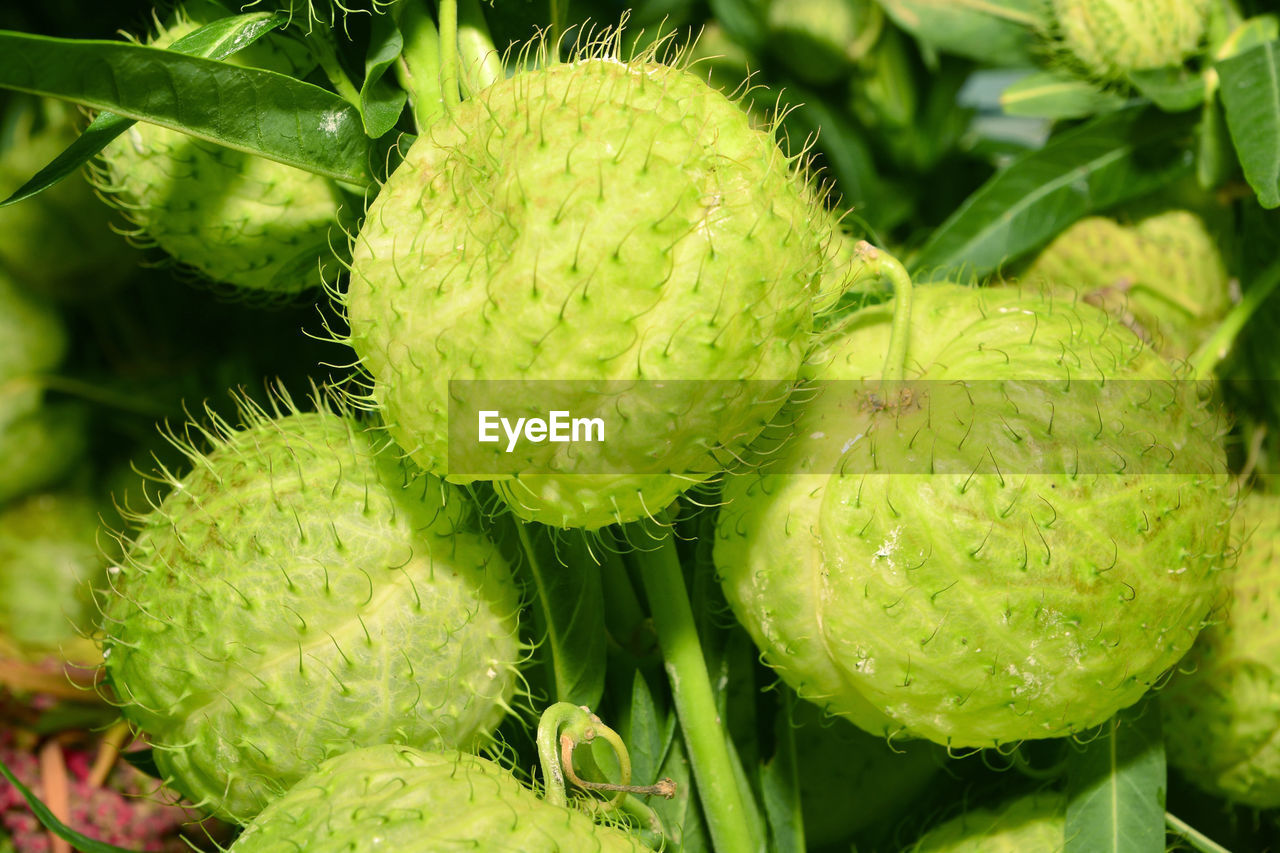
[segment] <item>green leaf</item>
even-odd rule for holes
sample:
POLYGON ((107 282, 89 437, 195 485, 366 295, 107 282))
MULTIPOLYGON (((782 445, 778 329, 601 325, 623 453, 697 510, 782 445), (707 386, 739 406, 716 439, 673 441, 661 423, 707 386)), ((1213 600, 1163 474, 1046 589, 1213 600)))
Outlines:
POLYGON ((1085 80, 1051 71, 1043 71, 1027 75, 1005 89, 1000 98, 1001 107, 1006 114, 1014 116, 1059 119, 1081 118, 1112 111, 1124 106, 1126 98, 1116 93, 1102 90, 1085 80))
POLYGON ((656 782, 666 746, 665 737, 667 727, 660 722, 657 708, 648 685, 640 671, 636 669, 633 680, 629 726, 626 739, 631 758, 633 780, 638 784, 647 785, 656 782))
POLYGON ((1006 262, 1043 244, 1078 218, 1166 186, 1192 167, 1188 139, 1194 125, 1188 116, 1164 114, 1148 107, 1130 107, 1092 120, 1053 137, 1043 147, 1019 157, 972 194, 931 236, 910 266, 916 275, 926 271, 933 280, 962 273, 983 276, 1006 262))
POLYGON ((776 749, 771 759, 760 766, 760 781, 763 805, 770 829, 771 849, 783 853, 804 853, 805 844, 795 740, 795 728, 792 711, 796 699, 790 691, 781 691, 782 703, 775 723, 776 749))
MULTIPOLYGON (((255 13, 220 19, 202 27, 175 41, 168 50, 184 54, 222 60, 243 49, 287 21, 286 17, 272 13, 255 13)), ((67 149, 0 204, 4 207, 31 197, 74 173, 113 140, 135 123, 133 119, 120 117, 108 111, 99 115, 67 149)))
POLYGON ((403 48, 402 35, 394 19, 389 15, 375 15, 372 20, 369 50, 366 57, 365 76, 360 92, 361 110, 366 134, 370 137, 377 138, 390 131, 398 121, 407 100, 406 91, 392 85, 385 79, 385 75, 399 57, 403 48))
POLYGON ((1221 104, 1216 97, 1207 98, 1202 106, 1201 119, 1197 132, 1196 174, 1199 185, 1205 189, 1214 189, 1227 181, 1235 170, 1237 162, 1221 104))
POLYGON ((128 849, 105 843, 88 837, 66 826, 13 774, 4 762, 0 759, 0 773, 27 802, 33 813, 43 826, 84 853, 135 853, 128 849))
POLYGON ((361 187, 369 182, 370 143, 357 110, 329 91, 271 71, 243 67, 146 46, 118 42, 63 39, 0 31, 0 87, 68 100, 133 119, 154 123, 192 136, 361 187))
POLYGON ((1098 736, 1069 758, 1065 853, 1165 853, 1165 815, 1166 767, 1158 702, 1145 701, 1119 713, 1102 726, 1098 736))
POLYGON ((535 606, 548 648, 556 701, 596 708, 603 694, 606 659, 604 604, 599 567, 586 536, 577 530, 560 535, 547 528, 516 522, 526 559, 526 565, 537 596, 535 606))
POLYGON ((1205 96, 1205 82, 1202 74, 1194 72, 1183 66, 1129 72, 1128 76, 1131 85, 1165 112, 1181 112, 1193 109, 1203 103, 1205 96))
POLYGON ((1245 176, 1263 208, 1280 207, 1280 118, 1280 41, 1271 41, 1220 61, 1215 66, 1220 78, 1220 93, 1230 134, 1245 176))
POLYGON ((1033 64, 1032 48, 1035 32, 1046 27, 1040 0, 879 0, 880 4, 895 24, 940 51, 970 58, 987 64, 1001 66, 1028 66, 1033 64))

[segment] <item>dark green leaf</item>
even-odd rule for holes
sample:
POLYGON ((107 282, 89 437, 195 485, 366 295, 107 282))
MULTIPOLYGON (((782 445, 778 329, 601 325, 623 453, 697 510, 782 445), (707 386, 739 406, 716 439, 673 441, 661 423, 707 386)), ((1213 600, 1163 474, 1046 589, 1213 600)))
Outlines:
POLYGON ((975 192, 935 231, 911 265, 913 270, 936 279, 959 274, 986 275, 1003 263, 1040 246, 1077 219, 1167 185, 1191 169, 1188 138, 1194 126, 1188 116, 1163 114, 1151 108, 1131 107, 1095 119, 1050 139, 1042 148, 1019 157, 975 192))
POLYGON ((768 821, 772 843, 771 848, 779 853, 803 853, 805 846, 795 739, 795 727, 791 713, 796 697, 789 691, 782 691, 780 695, 782 699, 775 725, 776 749, 771 759, 760 767, 760 781, 764 809, 768 821))
POLYGON ((1165 853, 1165 814, 1166 768, 1158 702, 1145 701, 1119 713, 1102 726, 1098 736, 1069 758, 1065 853, 1165 853))
POLYGON ((134 851, 92 839, 67 827, 24 785, 13 774, 4 762, 0 759, 0 773, 27 802, 33 813, 43 826, 84 853, 134 853, 134 851))
POLYGON ((1180 112, 1193 109, 1201 104, 1205 97, 1205 83, 1203 75, 1191 71, 1184 66, 1129 72, 1129 81, 1142 94, 1166 112, 1180 112))
POLYGON ((390 131, 398 121, 407 100, 405 91, 390 84, 384 77, 397 60, 403 48, 402 35, 393 17, 389 15, 374 15, 371 27, 370 43, 366 59, 365 76, 360 92, 362 115, 366 134, 370 137, 377 138, 390 131))
POLYGON ((1085 80, 1051 71, 1044 71, 1027 75, 1005 89, 1000 98, 1001 107, 1007 115, 1057 119, 1082 118, 1115 110, 1125 105, 1125 98, 1113 92, 1103 91, 1085 80))
POLYGON ((898 26, 940 51, 967 57, 992 65, 1005 66, 1024 66, 1033 64, 1032 47, 1036 30, 1044 27, 1042 4, 1037 0, 878 0, 885 11, 898 26))
MULTIPOLYGON (((243 49, 286 22, 287 18, 273 13, 254 13, 216 20, 175 41, 168 49, 178 53, 221 60, 243 49)), ((74 173, 105 146, 135 123, 133 119, 120 117, 107 111, 99 115, 67 149, 0 204, 1 208, 35 195, 74 173)))
POLYGON ((631 711, 629 717, 629 728, 626 739, 631 757, 633 779, 638 784, 646 785, 656 783, 666 745, 664 739, 667 727, 660 722, 657 708, 648 685, 641 672, 637 670, 634 675, 631 699, 631 711))
POLYGON ((1220 61, 1216 66, 1220 79, 1220 92, 1231 137, 1246 178, 1264 208, 1280 207, 1280 41, 1271 41, 1220 61))
POLYGON ((527 559, 526 565, 537 596, 535 604, 550 657, 555 695, 552 700, 595 708, 603 695, 606 658, 603 594, 597 558, 584 535, 575 531, 553 539, 548 528, 516 522, 527 559))
POLYGON ((0 30, 0 87, 68 100, 130 118, 154 123, 192 136, 362 187, 369 181, 369 141, 357 110, 329 91, 274 72, 241 67, 146 46, 118 42, 57 39, 0 30))

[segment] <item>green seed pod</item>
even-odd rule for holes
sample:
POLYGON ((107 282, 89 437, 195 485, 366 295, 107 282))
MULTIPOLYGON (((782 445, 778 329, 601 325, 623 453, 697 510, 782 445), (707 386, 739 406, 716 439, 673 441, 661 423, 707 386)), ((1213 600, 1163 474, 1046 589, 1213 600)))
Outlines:
POLYGON ((1051 0, 1053 23, 1064 48, 1081 64, 1088 74, 1103 80, 1121 80, 1130 72, 1180 65, 1199 50, 1205 31, 1208 13, 1208 0, 1051 0))
POLYGON ((0 648, 8 641, 22 657, 40 657, 61 651, 70 660, 91 660, 91 654, 73 658, 73 648, 92 633, 99 613, 93 599, 93 589, 101 587, 105 564, 97 543, 99 520, 95 504, 84 495, 73 492, 53 492, 35 495, 6 507, 0 514, 0 648))
MULTIPOLYGON (((136 270, 141 256, 110 228, 111 212, 94 198, 93 189, 78 173, 16 205, 0 209, 0 262, 28 292, 68 299, 103 294, 136 270)), ((41 170, 77 138, 76 113, 70 105, 49 99, 20 99, 11 105, 0 124, 0 198, 5 198, 41 170)))
POLYGON ((1079 289, 1086 300, 1114 314, 1168 358, 1185 359, 1199 346, 1230 308, 1230 278, 1216 241, 1198 216, 1186 210, 1169 210, 1126 225, 1104 217, 1088 217, 1067 228, 1032 262, 1021 278, 1034 283, 1045 281, 1079 289))
POLYGON ((488 736, 507 711, 521 650, 516 627, 517 595, 508 569, 495 545, 474 526, 474 513, 459 493, 429 476, 412 481, 395 449, 347 417, 321 412, 271 418, 247 406, 241 431, 214 420, 208 453, 189 452, 194 465, 155 509, 140 519, 121 565, 109 572, 113 593, 105 612, 103 654, 109 679, 127 715, 155 744, 157 765, 175 789, 217 816, 243 822, 329 756, 379 742, 469 748, 488 736))
POLYGON ((1066 800, 1062 795, 1050 792, 1039 792, 1010 801, 995 809, 981 809, 967 812, 933 829, 922 837, 909 849, 909 853, 1060 853, 1064 848, 1066 800))
POLYGON ((473 850, 516 853, 558 853, 562 851, 592 851, 596 853, 639 853, 648 849, 619 828, 595 825, 584 813, 543 801, 498 764, 474 755, 447 751, 427 753, 404 747, 381 745, 354 751, 329 760, 280 799, 268 806, 231 847, 233 853, 293 853, 299 849, 317 853, 383 848, 401 853, 435 853, 446 850, 473 850))
MULTIPOLYGON (((425 470, 447 476, 449 380, 791 380, 803 358, 812 325, 812 306, 831 262, 835 217, 814 214, 818 201, 767 132, 758 131, 738 106, 687 71, 641 59, 626 62, 599 55, 517 74, 478 93, 420 136, 371 206, 354 245, 350 287, 344 298, 354 348, 373 379, 372 400, 384 410, 389 431, 425 470)), ((634 413, 623 437, 604 445, 614 468, 597 476, 535 472, 517 479, 490 477, 518 516, 552 525, 591 528, 650 516, 740 451, 778 409, 776 401, 767 412, 747 396, 634 413), (683 476, 631 473, 631 464, 660 458, 683 476)), ((593 405, 599 393, 586 389, 583 408, 593 405)))
MULTIPOLYGON (((1190 383, 1178 382, 1173 368, 1109 315, 1066 294, 938 285, 916 289, 906 361, 914 377, 898 398, 885 399, 880 384, 839 385, 779 416, 795 434, 825 441, 794 441, 772 454, 765 469, 727 482, 714 551, 728 601, 769 662, 798 693, 875 734, 906 734, 957 747, 983 747, 1021 739, 1065 736, 1094 726, 1135 701, 1190 648, 1216 596, 1225 555, 1232 501, 1218 425, 1190 383)), ((889 344, 893 302, 853 313, 831 330, 811 356, 805 375, 813 380, 878 380, 889 344)))
POLYGON ((1168 763, 1182 771, 1188 779, 1210 793, 1260 809, 1280 807, 1280 745, 1275 737, 1280 725, 1280 597, 1280 496, 1256 493, 1244 498, 1235 525, 1242 538, 1236 567, 1229 576, 1231 596, 1226 612, 1205 630, 1161 696, 1168 763))
POLYGON ((768 4, 766 19, 769 49, 802 81, 817 85, 832 83, 846 76, 853 63, 865 54, 878 35, 883 24, 883 14, 877 4, 868 0, 772 0, 768 4))
MULTIPOLYGON (((330 245, 337 242, 339 216, 344 200, 336 184, 329 179, 140 121, 103 149, 99 187, 137 226, 139 233, 181 263, 214 282, 224 283, 267 296, 287 296, 322 284, 321 263, 334 259, 330 245)), ((297 69, 296 60, 284 50, 274 50, 269 36, 226 61, 286 73, 297 69)), ((149 43, 162 48, 217 17, 214 4, 202 3, 157 34, 149 43)))

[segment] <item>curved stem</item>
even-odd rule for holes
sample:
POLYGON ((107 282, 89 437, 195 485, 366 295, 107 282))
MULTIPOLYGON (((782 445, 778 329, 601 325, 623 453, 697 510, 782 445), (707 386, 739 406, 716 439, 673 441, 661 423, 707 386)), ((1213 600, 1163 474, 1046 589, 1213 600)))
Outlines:
POLYGON ((721 853, 749 853, 760 848, 760 840, 753 837, 745 803, 737 781, 735 766, 727 745, 725 728, 719 715, 669 522, 663 512, 655 519, 663 530, 656 537, 651 527, 636 523, 629 527, 635 532, 634 541, 653 541, 653 549, 639 551, 637 558, 671 687, 676 713, 689 751, 693 773, 715 850, 721 853))
POLYGON ((467 95, 471 96, 496 82, 504 76, 503 64, 495 46, 480 4, 478 0, 461 0, 458 36, 458 49, 461 66, 463 70, 462 81, 467 95))
POLYGON ((306 40, 312 54, 339 96, 360 111, 362 107, 360 94, 341 65, 331 30, 321 26, 306 40))
POLYGON ((440 0, 438 13, 440 46, 440 79, 443 103, 447 111, 460 102, 458 46, 458 7, 457 0, 440 0))
MULTIPOLYGON (((1280 284, 1280 261, 1265 270, 1209 337, 1189 359, 1193 380, 1210 379, 1216 367, 1227 355, 1240 332, 1260 306, 1280 284)), ((1257 377, 1270 379, 1274 377, 1257 377)))
POLYGON ((891 328, 889 348, 886 357, 882 374, 885 380, 897 382, 903 380, 910 335, 912 284, 909 276, 902 264, 897 259, 862 240, 854 249, 871 273, 886 278, 892 286, 894 294, 894 314, 891 328))

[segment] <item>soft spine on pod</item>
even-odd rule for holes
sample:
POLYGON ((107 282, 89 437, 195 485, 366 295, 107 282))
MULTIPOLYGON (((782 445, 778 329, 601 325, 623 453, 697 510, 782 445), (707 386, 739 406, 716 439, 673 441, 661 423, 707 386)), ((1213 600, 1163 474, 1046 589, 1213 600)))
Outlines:
POLYGON ((763 410, 751 394, 727 395, 715 381, 792 380, 810 340, 813 309, 823 287, 840 285, 832 271, 842 237, 812 188, 778 148, 772 134, 755 129, 740 107, 684 69, 656 63, 648 56, 623 62, 608 55, 607 45, 565 63, 516 74, 479 92, 419 137, 371 206, 354 244, 350 286, 339 298, 351 322, 350 342, 373 380, 367 404, 381 409, 392 436, 428 471, 448 476, 449 380, 524 379, 584 381, 583 408, 599 399, 586 381, 701 380, 679 407, 645 412, 642 399, 622 433, 606 444, 608 471, 597 477, 575 476, 571 460, 558 459, 519 478, 494 476, 499 492, 519 516, 553 525, 590 528, 652 516, 693 485, 712 476, 756 434, 779 404, 763 410), (638 461, 662 458, 674 475, 629 473, 638 461))
POLYGON ((140 519, 122 562, 108 573, 111 588, 103 622, 105 671, 125 714, 155 745, 156 763, 174 788, 219 817, 243 822, 329 756, 378 742, 470 748, 483 742, 509 709, 522 650, 517 634, 518 598, 507 566, 494 543, 474 526, 474 512, 459 492, 431 477, 412 479, 394 448, 348 417, 327 412, 268 414, 245 403, 243 430, 216 419, 202 432, 213 448, 203 453, 185 444, 193 469, 180 479, 164 471, 171 492, 140 519))

